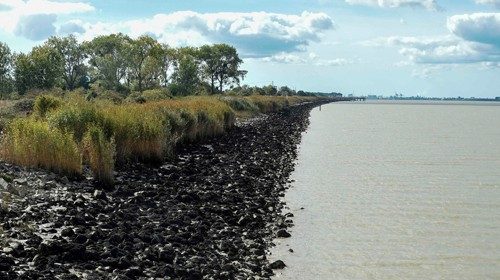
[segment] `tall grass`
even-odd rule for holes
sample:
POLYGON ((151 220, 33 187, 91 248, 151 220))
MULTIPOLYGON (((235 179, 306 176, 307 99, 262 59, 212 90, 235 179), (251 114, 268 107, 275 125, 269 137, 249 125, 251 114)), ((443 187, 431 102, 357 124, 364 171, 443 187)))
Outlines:
POLYGON ((57 97, 43 94, 39 96, 35 99, 33 111, 34 115, 41 118, 45 118, 46 114, 50 111, 54 110, 60 107, 63 103, 61 99, 57 97))
POLYGON ((1 155, 3 159, 21 165, 31 167, 42 167, 53 171, 70 175, 77 175, 82 173, 82 156, 77 144, 74 140, 73 134, 49 127, 48 123, 36 120, 32 118, 19 118, 10 123, 2 140, 1 155))
POLYGON ((173 154, 176 146, 186 142, 199 141, 225 132, 233 126, 236 116, 273 112, 294 104, 312 99, 304 97, 234 96, 201 96, 172 99, 162 91, 150 91, 146 95, 150 101, 117 103, 112 101, 95 99, 87 101, 82 94, 73 93, 61 98, 48 95, 39 96, 35 102, 33 117, 15 119, 9 126, 2 141, 1 155, 3 159, 22 165, 44 168, 67 174, 80 174, 82 170, 82 160, 90 166, 96 179, 105 184, 111 184, 113 180, 113 170, 116 164, 132 161, 161 162, 173 154))
POLYGON ((117 159, 121 162, 129 160, 154 161, 162 161, 167 150, 168 139, 170 135, 169 124, 164 116, 139 104, 128 104, 121 106, 106 106, 103 111, 106 119, 110 122, 116 143, 117 159))
POLYGON ((86 158, 93 172, 96 179, 100 182, 106 185, 111 185, 114 180, 113 176, 115 151, 115 143, 113 138, 109 139, 99 126, 91 126, 86 133, 83 140, 83 144, 86 158))

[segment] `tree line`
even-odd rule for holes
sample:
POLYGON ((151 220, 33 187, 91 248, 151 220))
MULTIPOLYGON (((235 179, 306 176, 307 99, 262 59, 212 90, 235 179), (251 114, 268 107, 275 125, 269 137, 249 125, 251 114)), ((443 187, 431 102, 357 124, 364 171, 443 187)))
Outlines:
POLYGON ((204 92, 211 94, 219 93, 230 87, 238 85, 248 72, 240 68, 242 61, 234 47, 226 44, 205 45, 200 47, 186 47, 174 48, 161 43, 146 34, 134 40, 125 34, 115 34, 99 36, 90 41, 79 43, 73 35, 62 37, 51 37, 41 45, 35 47, 28 53, 13 53, 5 43, 0 42, 0 94, 17 92, 20 96, 32 90, 45 90, 57 87, 67 90, 96 87, 125 94, 135 91, 142 92, 147 89, 166 88, 173 95, 186 95, 204 92))

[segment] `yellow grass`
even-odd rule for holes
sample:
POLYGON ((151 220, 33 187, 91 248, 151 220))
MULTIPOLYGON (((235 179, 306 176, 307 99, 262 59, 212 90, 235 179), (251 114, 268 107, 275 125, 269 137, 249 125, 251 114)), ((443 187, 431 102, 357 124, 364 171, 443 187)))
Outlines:
POLYGON ((103 183, 111 183, 115 163, 134 160, 147 161, 162 161, 172 154, 177 144, 190 141, 196 141, 224 133, 234 125, 236 113, 241 116, 272 112, 302 102, 306 102, 314 99, 309 97, 233 96, 195 96, 172 99, 168 96, 161 100, 162 92, 151 92, 153 98, 143 103, 127 102, 119 104, 104 100, 86 101, 82 94, 72 93, 63 98, 54 97, 46 95, 36 98, 34 117, 15 119, 6 131, 1 150, 3 159, 22 165, 42 167, 62 173, 79 174, 82 169, 82 158, 89 164, 96 178, 103 183), (85 147, 78 150, 78 146, 85 147))

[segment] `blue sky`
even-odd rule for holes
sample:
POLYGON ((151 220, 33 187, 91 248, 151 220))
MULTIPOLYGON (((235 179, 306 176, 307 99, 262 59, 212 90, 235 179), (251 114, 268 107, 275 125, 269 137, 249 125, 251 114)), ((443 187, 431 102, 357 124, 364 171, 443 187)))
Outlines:
POLYGON ((15 52, 25 52, 52 35, 74 34, 81 40, 89 40, 98 35, 123 32, 135 37, 146 33, 174 46, 225 42, 237 47, 245 62, 243 67, 250 72, 244 82, 253 85, 288 85, 294 88, 315 91, 389 95, 400 93, 405 95, 494 97, 500 94, 500 0, 250 0, 185 0, 181 1, 163 0, 98 0, 0 0, 0 41, 6 42, 15 52))

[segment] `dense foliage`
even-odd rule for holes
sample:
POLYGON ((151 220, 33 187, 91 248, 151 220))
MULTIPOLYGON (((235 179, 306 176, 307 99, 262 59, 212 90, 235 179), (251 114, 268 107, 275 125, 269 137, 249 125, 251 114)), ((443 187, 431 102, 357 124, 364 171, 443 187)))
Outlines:
POLYGON ((29 53, 12 54, 7 45, 0 42, 0 93, 10 93, 16 90, 21 96, 32 90, 43 90, 58 87, 69 91, 81 87, 88 89, 92 87, 107 90, 112 90, 126 95, 134 91, 142 92, 149 89, 167 88, 175 95, 188 95, 202 93, 213 94, 238 84, 247 72, 240 69, 242 61, 234 47, 224 44, 205 45, 199 48, 188 47, 172 48, 146 35, 133 39, 123 34, 115 34, 99 36, 90 41, 79 43, 74 36, 60 37, 51 37, 43 45, 35 47, 29 53))

